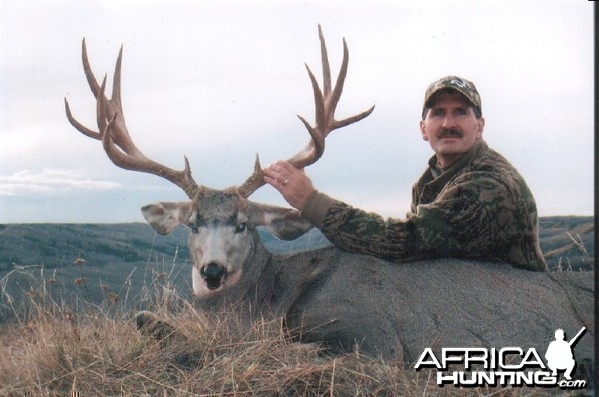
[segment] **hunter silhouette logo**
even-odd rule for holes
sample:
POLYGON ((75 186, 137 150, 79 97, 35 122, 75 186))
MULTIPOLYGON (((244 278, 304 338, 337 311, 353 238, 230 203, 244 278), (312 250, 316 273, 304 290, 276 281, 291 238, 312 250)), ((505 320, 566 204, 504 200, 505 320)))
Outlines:
POLYGON ((564 376, 567 380, 571 380, 571 374, 576 365, 572 349, 573 346, 587 329, 583 327, 574 338, 572 338, 568 343, 565 339, 565 335, 563 329, 557 329, 555 332, 555 340, 549 344, 545 357, 547 361, 547 365, 552 371, 552 376, 557 376, 557 370, 565 370, 564 376))
POLYGON ((578 389, 587 387, 586 380, 572 380, 572 373, 576 365, 573 352, 573 348, 585 332, 587 328, 583 327, 569 342, 565 338, 564 329, 557 329, 554 334, 555 340, 549 343, 545 355, 546 363, 534 347, 526 348, 513 346, 500 348, 468 347, 456 347, 442 348, 440 354, 433 352, 433 348, 425 348, 414 366, 417 371, 423 368, 433 368, 437 369, 436 379, 439 386, 451 385, 461 387, 494 386, 505 386, 518 387, 527 386, 558 387, 564 389, 578 389), (564 371, 564 379, 560 380, 558 371, 564 371))

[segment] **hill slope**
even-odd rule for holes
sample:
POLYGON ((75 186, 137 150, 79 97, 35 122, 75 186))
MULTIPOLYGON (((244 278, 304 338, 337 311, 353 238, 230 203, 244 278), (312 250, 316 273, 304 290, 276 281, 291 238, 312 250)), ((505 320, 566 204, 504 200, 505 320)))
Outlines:
MULTIPOLYGON (((22 224, 0 225, 0 271, 10 270, 13 266, 42 265, 49 269, 70 265, 77 258, 85 258, 88 264, 103 266, 113 264, 137 264, 151 262, 170 262, 174 260, 187 261, 189 254, 187 247, 187 230, 180 227, 167 236, 158 236, 146 223, 133 223, 129 224, 22 224)), ((592 217, 579 217, 548 217, 540 219, 540 230, 541 246, 550 268, 554 269, 561 263, 562 268, 589 269, 593 266, 594 250, 594 222, 592 217)), ((323 247, 327 245, 327 241, 317 229, 291 242, 281 241, 266 232, 261 231, 260 235, 265 245, 271 252, 280 253, 299 252, 323 247)))
MULTIPOLYGON (((127 224, 22 224, 0 225, 0 322, 23 306, 27 306, 28 298, 52 297, 51 301, 64 303, 76 307, 83 302, 98 304, 118 299, 122 305, 138 309, 145 309, 152 292, 169 290, 184 298, 191 295, 189 255, 187 244, 187 231, 181 227, 167 236, 158 236, 148 225, 141 223, 127 224)), ((594 268, 594 223, 592 217, 553 217, 541 219, 541 244, 550 269, 577 270, 589 270, 594 268)), ((305 235, 291 242, 280 241, 264 231, 260 231, 261 237, 268 250, 277 253, 290 253, 320 248, 330 244, 318 230, 314 229, 305 235)))

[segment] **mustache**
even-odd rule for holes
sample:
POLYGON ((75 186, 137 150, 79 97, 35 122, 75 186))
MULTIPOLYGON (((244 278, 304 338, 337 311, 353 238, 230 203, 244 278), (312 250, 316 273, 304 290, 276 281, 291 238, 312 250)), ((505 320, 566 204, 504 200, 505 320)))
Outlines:
POLYGON ((439 133, 438 137, 439 139, 451 137, 449 138, 462 138, 464 133, 460 130, 456 128, 443 128, 439 133))

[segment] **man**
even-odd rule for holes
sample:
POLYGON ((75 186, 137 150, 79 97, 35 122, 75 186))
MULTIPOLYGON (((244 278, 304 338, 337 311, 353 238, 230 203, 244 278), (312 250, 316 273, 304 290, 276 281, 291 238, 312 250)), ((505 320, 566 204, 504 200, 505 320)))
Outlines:
POLYGON ((558 328, 555 332, 555 340, 550 343, 546 352, 545 356, 548 366, 552 371, 552 376, 557 376, 557 370, 565 370, 564 376, 567 380, 571 380, 571 374, 576 364, 574 358, 572 351, 572 345, 575 341, 576 337, 569 342, 565 340, 564 330, 558 328))
POLYGON ((429 161, 428 168, 413 187, 411 210, 405 219, 384 219, 380 216, 357 209, 317 191, 303 171, 296 169, 287 162, 279 161, 264 169, 265 181, 277 189, 291 205, 301 211, 302 216, 312 222, 334 244, 344 250, 371 255, 398 262, 403 261, 445 257, 477 258, 510 263, 515 266, 532 270, 544 270, 545 266, 538 239, 538 221, 535 201, 524 180, 506 159, 488 147, 482 138, 485 122, 482 113, 480 97, 473 82, 454 76, 448 76, 432 83, 426 90, 420 129, 424 140, 428 141, 435 154, 429 161))

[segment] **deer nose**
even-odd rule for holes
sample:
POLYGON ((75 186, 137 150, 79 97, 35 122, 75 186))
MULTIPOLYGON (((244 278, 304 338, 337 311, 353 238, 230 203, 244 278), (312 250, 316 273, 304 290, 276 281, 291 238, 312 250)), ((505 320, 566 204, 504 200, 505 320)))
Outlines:
POLYGON ((218 264, 213 262, 208 264, 207 266, 203 266, 200 270, 200 274, 202 278, 206 283, 206 284, 209 289, 215 289, 219 288, 226 274, 226 271, 224 267, 218 264))

